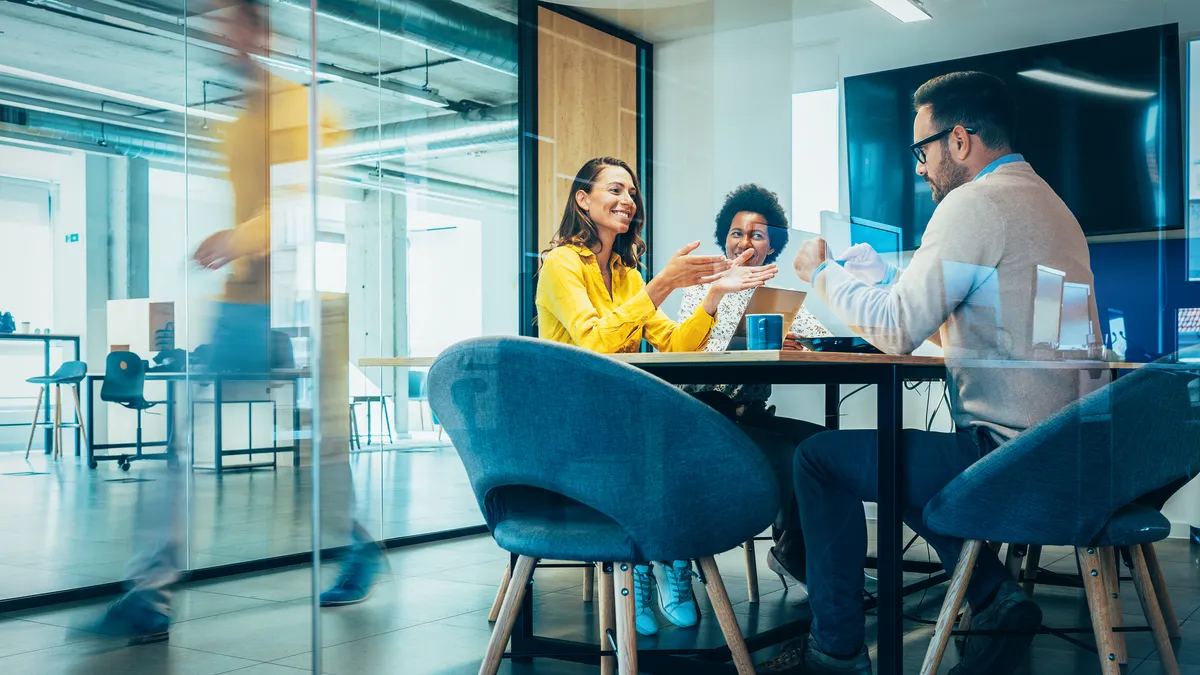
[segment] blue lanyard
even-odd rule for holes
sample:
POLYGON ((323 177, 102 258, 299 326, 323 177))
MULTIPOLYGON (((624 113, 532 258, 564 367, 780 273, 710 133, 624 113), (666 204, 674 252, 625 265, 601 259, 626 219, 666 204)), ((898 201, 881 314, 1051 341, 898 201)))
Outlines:
POLYGON ((1020 154, 1016 153, 1011 153, 995 160, 980 171, 980 173, 972 180, 977 181, 1004 165, 1016 162, 1021 162, 1025 161, 1024 157, 1020 154))

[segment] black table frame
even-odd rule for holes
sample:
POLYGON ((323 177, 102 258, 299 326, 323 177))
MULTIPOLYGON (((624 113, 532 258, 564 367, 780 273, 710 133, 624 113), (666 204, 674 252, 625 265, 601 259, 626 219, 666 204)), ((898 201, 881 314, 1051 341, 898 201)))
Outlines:
MULTIPOLYGON (((187 381, 213 384, 213 402, 190 400, 193 406, 199 403, 214 403, 214 466, 210 469, 219 474, 224 471, 223 456, 271 454, 273 461, 238 465, 229 469, 273 468, 277 466, 277 454, 292 452, 294 466, 300 466, 300 437, 299 382, 309 374, 299 371, 279 371, 265 374, 239 373, 209 373, 151 372, 146 374, 146 380, 163 381, 187 381), (223 412, 222 398, 224 381, 289 381, 292 387, 293 443, 289 446, 273 446, 269 448, 250 448, 239 450, 224 450, 222 446, 223 412)), ((121 461, 125 459, 154 459, 169 460, 174 456, 171 452, 148 454, 139 451, 132 455, 120 454, 97 456, 95 450, 117 450, 137 447, 138 443, 120 443, 96 444, 93 433, 88 434, 87 459, 89 469, 101 461, 121 461)), ((168 447, 174 432, 174 407, 176 403, 173 386, 167 386, 167 410, 167 440, 140 443, 141 447, 168 447)), ((104 374, 89 374, 86 378, 86 394, 88 398, 88 429, 94 429, 94 382, 104 380, 104 374)), ((251 403, 244 401, 236 401, 230 403, 251 403)), ((194 426, 190 431, 194 435, 194 426)))
MULTIPOLYGON (((864 567, 874 567, 878 574, 878 595, 866 604, 877 611, 878 646, 876 675, 900 675, 903 662, 903 597, 943 582, 948 578, 940 564, 903 561, 903 485, 899 478, 904 461, 902 404, 903 384, 907 381, 945 381, 945 366, 888 363, 882 362, 767 361, 757 362, 691 362, 633 363, 636 367, 676 385, 721 382, 785 385, 826 385, 826 427, 838 429, 839 384, 877 385, 877 425, 879 436, 877 539, 878 559, 866 559, 864 567), (904 571, 933 574, 927 579, 904 586, 904 571)), ((505 657, 521 661, 536 657, 548 657, 584 663, 598 663, 600 653, 595 644, 539 637, 533 634, 533 592, 527 592, 512 632, 510 652, 505 657)), ((639 650, 639 671, 652 674, 722 675, 735 672, 727 645, 705 650, 639 650)), ((753 652, 796 636, 808 628, 804 620, 784 624, 746 638, 747 649, 753 652)))
MULTIPOLYGON (((71 342, 73 349, 73 360, 80 361, 80 337, 75 335, 43 334, 25 334, 11 333, 9 334, 0 334, 0 341, 23 341, 30 342, 41 341, 43 345, 43 359, 44 363, 43 376, 51 376, 51 359, 50 355, 52 342, 71 342)), ((51 454, 53 446, 52 414, 50 396, 45 396, 43 408, 43 424, 48 425, 44 431, 44 454, 51 454)), ((78 425, 80 418, 80 411, 75 410, 74 439, 77 457, 80 449, 80 431, 78 425)), ((25 423, 2 423, 0 427, 29 426, 25 423)))

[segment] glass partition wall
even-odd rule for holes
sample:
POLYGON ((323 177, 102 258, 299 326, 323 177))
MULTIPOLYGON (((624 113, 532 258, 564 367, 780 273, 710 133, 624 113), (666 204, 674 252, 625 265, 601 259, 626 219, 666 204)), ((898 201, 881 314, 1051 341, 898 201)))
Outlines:
MULTIPOLYGON (((117 591, 139 568, 129 562, 148 551, 169 551, 178 569, 198 581, 273 568, 288 569, 284 582, 247 580, 232 596, 193 587, 183 594, 171 643, 250 660, 311 659, 313 588, 328 588, 338 574, 337 555, 369 540, 393 546, 480 530, 482 519, 459 461, 425 400, 425 369, 363 364, 363 358, 432 356, 465 337, 518 333, 516 0, 460 3, 323 1, 314 17, 306 1, 79 2, 1 4, 4 46, 0 67, 0 241, 5 241, 0 313, 11 312, 15 331, 0 338, 0 501, 6 509, 0 609, 22 608, 117 591), (265 654, 234 653, 214 646, 232 631, 278 631, 280 622, 297 630, 265 654), (78 418, 71 383, 41 396, 41 385, 24 382, 71 361, 83 361, 78 418), (308 582, 315 538, 331 566, 317 585, 308 582), (227 624, 205 616, 257 605, 262 608, 227 624), (51 427, 29 425, 62 417, 62 444, 51 427)), ((395 619, 369 624, 363 637, 400 626, 395 619)), ((382 577, 400 593, 403 570, 382 577)), ((330 644, 351 639, 335 625, 330 644)))

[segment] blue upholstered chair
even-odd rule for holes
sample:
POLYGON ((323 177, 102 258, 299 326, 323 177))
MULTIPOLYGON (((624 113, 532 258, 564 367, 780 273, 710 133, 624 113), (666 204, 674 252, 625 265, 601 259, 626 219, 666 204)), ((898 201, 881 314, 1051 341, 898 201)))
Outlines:
POLYGON ((926 507, 923 518, 930 529, 965 540, 921 673, 936 673, 981 545, 987 540, 1032 545, 1062 545, 1075 547, 1085 585, 1103 673, 1118 675, 1124 639, 1113 631, 1112 617, 1120 617, 1117 549, 1128 548, 1134 581, 1165 672, 1179 672, 1170 641, 1172 630, 1165 624, 1160 597, 1169 605, 1152 544, 1169 536, 1170 523, 1149 500, 1166 486, 1195 475, 1200 466, 1200 392, 1196 375, 1178 366, 1150 364, 1081 399, 988 455, 949 484, 926 507))
MULTIPOLYGON (((621 674, 637 672, 636 635, 634 628, 633 565, 653 560, 698 559, 719 622, 740 674, 751 675, 754 671, 713 556, 750 539, 771 524, 778 506, 777 488, 769 464, 749 438, 719 414, 657 378, 603 356, 559 344, 523 338, 482 338, 459 343, 443 353, 429 371, 429 400, 459 453, 489 528, 499 546, 518 556, 480 673, 495 674, 538 559, 601 561, 601 565, 601 641, 614 629, 621 674)), ((613 657, 603 656, 602 672, 612 672, 613 657)))

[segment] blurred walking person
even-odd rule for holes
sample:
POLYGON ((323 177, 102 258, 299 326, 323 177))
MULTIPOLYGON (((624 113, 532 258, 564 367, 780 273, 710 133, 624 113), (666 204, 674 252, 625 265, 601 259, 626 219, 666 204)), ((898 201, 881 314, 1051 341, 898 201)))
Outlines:
MULTIPOLYGON (((230 268, 223 295, 219 302, 208 367, 212 373, 263 374, 284 365, 271 351, 271 171, 289 165, 304 167, 309 160, 309 89, 270 75, 253 57, 266 54, 269 40, 266 5, 254 0, 235 0, 226 10, 227 36, 237 48, 232 64, 245 92, 246 111, 228 127, 222 145, 234 194, 235 227, 212 234, 194 251, 193 262, 207 270, 230 268)), ((186 505, 186 472, 190 465, 187 442, 190 421, 186 396, 177 396, 175 433, 169 448, 175 455, 153 487, 140 496, 137 535, 143 539, 126 573, 130 583, 126 594, 108 609, 99 629, 106 634, 128 637, 133 644, 167 640, 170 625, 171 589, 180 576, 186 505)), ((338 580, 320 598, 322 606, 349 605, 367 599, 372 581, 384 561, 378 545, 360 524, 353 520, 354 498, 349 462, 348 409, 344 401, 337 405, 324 395, 318 409, 323 425, 321 444, 321 504, 323 544, 349 547, 338 580)), ((344 374, 345 364, 319 359, 312 374, 327 383, 344 374)), ((320 135, 325 138, 334 128, 323 116, 320 135)))

